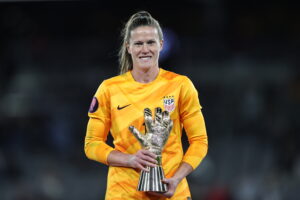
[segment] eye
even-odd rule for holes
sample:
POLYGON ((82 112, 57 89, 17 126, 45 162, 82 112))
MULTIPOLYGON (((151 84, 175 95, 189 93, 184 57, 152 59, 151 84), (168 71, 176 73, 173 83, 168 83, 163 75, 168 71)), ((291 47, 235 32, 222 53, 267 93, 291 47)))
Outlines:
POLYGON ((134 45, 136 46, 140 46, 144 44, 141 42, 135 42, 134 45))
POLYGON ((152 45, 156 43, 156 41, 152 40, 151 40, 147 42, 147 44, 152 45))

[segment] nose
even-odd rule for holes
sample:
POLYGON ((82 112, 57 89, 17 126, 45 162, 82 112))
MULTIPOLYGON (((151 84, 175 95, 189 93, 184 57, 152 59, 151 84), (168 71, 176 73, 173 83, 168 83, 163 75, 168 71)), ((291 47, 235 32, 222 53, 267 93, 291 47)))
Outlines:
POLYGON ((145 53, 146 53, 150 50, 149 49, 147 45, 148 44, 143 44, 142 48, 142 52, 145 53))

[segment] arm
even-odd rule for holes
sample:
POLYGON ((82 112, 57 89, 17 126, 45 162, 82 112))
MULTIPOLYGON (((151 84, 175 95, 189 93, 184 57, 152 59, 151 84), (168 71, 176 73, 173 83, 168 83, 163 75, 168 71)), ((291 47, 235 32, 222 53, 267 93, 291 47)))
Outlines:
POLYGON ((149 171, 145 166, 155 167, 157 163, 156 159, 156 155, 147 150, 142 149, 137 152, 138 153, 132 154, 128 154, 115 150, 111 151, 109 155, 108 156, 108 165, 113 166, 124 167, 128 167, 146 171, 149 171))
POLYGON ((179 101, 180 118, 183 125, 189 141, 189 146, 187 150, 179 167, 175 173, 173 177, 164 180, 164 182, 168 184, 169 189, 166 193, 162 194, 167 197, 173 196, 177 187, 181 180, 189 174, 198 166, 205 156, 207 154, 208 144, 206 129, 204 119, 201 110, 201 106, 199 102, 198 95, 197 91, 189 79, 185 79, 184 85, 182 88, 179 101))
POLYGON ((84 148, 86 156, 90 159, 99 162, 103 163, 107 165, 108 165, 107 160, 107 158, 110 153, 113 149, 112 147, 106 144, 107 135, 109 131, 109 120, 102 119, 96 118, 91 117, 88 122, 86 134, 85 139, 85 144, 84 148))
POLYGON ((104 81, 99 87, 94 96, 88 113, 89 119, 86 132, 84 149, 87 157, 92 160, 103 163, 108 165, 107 158, 110 152, 114 150, 112 147, 106 144, 107 136, 109 132, 111 126, 110 105, 110 96, 104 81))
POLYGON ((193 171, 193 170, 192 166, 187 163, 183 162, 182 162, 178 169, 172 178, 173 179, 175 179, 178 183, 193 171))
POLYGON ((189 146, 183 158, 183 162, 185 162, 189 164, 194 168, 192 169, 196 169, 206 155, 207 154, 208 146, 208 141, 205 124, 203 116, 201 111, 200 110, 194 114, 183 122, 188 139, 189 143, 189 146))
POLYGON ((164 183, 168 184, 168 191, 165 193, 164 194, 165 197, 169 197, 168 198, 173 196, 176 190, 177 186, 181 181, 183 179, 193 171, 193 169, 191 165, 187 163, 183 162, 181 164, 172 178, 166 179, 163 180, 164 183))
POLYGON ((207 152, 207 137, 204 122, 203 116, 199 114, 195 116, 188 119, 184 121, 184 125, 190 144, 185 154, 181 164, 173 176, 174 177, 164 179, 163 182, 168 184, 168 191, 162 194, 158 193, 151 192, 151 195, 168 197, 169 198, 173 196, 179 183, 197 167, 205 156, 207 152), (197 123, 194 122, 196 119, 197 123))
POLYGON ((207 136, 205 123, 203 115, 201 109, 202 108, 200 104, 197 91, 192 82, 187 78, 186 78, 183 86, 181 90, 179 107, 180 111, 180 117, 189 141, 189 147, 186 152, 183 158, 183 162, 190 164, 194 169, 199 165, 207 153, 208 145, 208 140, 207 136))
POLYGON ((87 131, 85 139, 85 153, 88 158, 95 161, 103 163, 110 166, 115 166, 136 168, 142 170, 146 170, 148 169, 144 166, 148 166, 155 167, 157 162, 156 159, 156 155, 147 150, 140 150, 134 154, 128 154, 115 150, 110 146, 106 144, 106 140, 109 129, 108 122, 105 123, 105 121, 97 118, 90 118, 89 123, 88 121, 87 131))

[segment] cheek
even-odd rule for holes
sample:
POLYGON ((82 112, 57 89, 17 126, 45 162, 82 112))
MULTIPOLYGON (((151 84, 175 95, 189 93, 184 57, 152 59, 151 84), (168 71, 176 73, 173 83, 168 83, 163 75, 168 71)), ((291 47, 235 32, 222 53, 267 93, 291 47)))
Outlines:
POLYGON ((138 57, 140 53, 140 49, 136 48, 137 49, 132 49, 132 53, 131 51, 132 55, 132 56, 137 57, 138 57))
POLYGON ((151 47, 151 50, 154 52, 160 52, 161 50, 162 49, 158 46, 155 46, 151 47))
POLYGON ((156 55, 159 55, 161 50, 159 49, 155 49, 154 51, 156 55))
POLYGON ((127 48, 127 52, 132 55, 136 52, 136 48, 132 45, 129 45, 127 48))

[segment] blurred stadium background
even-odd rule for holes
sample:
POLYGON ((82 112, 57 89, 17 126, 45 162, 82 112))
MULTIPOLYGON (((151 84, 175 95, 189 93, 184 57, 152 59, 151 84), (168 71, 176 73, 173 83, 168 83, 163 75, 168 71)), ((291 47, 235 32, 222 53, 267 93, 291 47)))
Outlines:
MULTIPOLYGON (((299 60, 300 46, 300 14, 297 5, 289 1, 187 0, 178 4, 171 1, 83 1, 52 1, 0 0, 0 200, 87 200, 104 199, 106 181, 107 167, 87 159, 84 154, 83 143, 87 121, 87 111, 93 95, 101 81, 118 73, 117 54, 121 40, 119 36, 122 26, 131 14, 139 10, 147 10, 160 21, 164 31, 166 43, 161 57, 160 66, 166 69, 189 76, 197 87, 206 122, 209 139, 209 153, 199 168, 188 176, 194 200, 291 200, 300 199, 300 159, 299 148, 300 80, 299 60)), ((187 141, 183 137, 185 148, 187 141)))

